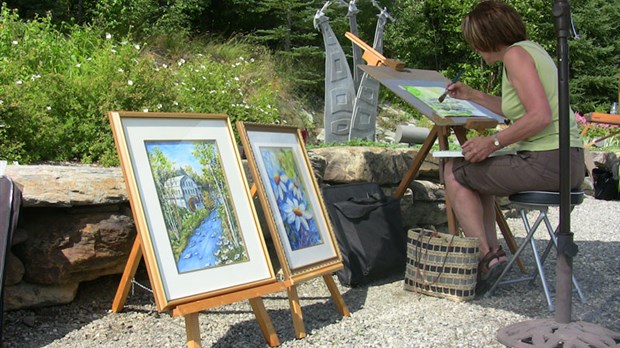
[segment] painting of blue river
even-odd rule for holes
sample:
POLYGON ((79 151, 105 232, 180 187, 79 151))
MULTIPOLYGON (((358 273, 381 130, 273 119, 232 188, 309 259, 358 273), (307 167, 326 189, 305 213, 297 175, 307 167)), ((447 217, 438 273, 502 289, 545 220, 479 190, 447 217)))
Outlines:
POLYGON ((213 267, 220 263, 220 258, 217 256, 221 253, 221 249, 228 247, 230 243, 222 237, 222 222, 218 215, 217 211, 213 209, 206 219, 195 229, 189 240, 187 247, 182 251, 181 256, 177 264, 178 271, 181 273, 213 267))
POLYGON ((248 261, 247 253, 243 245, 235 246, 234 242, 230 240, 224 235, 222 227, 222 221, 218 215, 217 210, 213 209, 206 219, 195 229, 189 239, 186 248, 182 251, 181 256, 177 264, 178 272, 182 273, 235 263, 248 261))

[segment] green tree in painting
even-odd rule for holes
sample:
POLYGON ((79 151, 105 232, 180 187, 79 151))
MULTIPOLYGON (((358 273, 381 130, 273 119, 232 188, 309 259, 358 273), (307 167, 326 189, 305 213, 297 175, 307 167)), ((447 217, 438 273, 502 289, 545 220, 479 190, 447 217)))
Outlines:
POLYGON ((233 242, 236 249, 240 246, 240 239, 238 235, 238 227, 236 223, 236 218, 229 192, 226 182, 221 162, 215 144, 210 144, 203 143, 196 144, 194 149, 193 154, 203 168, 201 179, 209 185, 214 188, 217 198, 215 203, 218 208, 218 212, 223 222, 223 234, 227 236, 227 239, 233 242))
POLYGON ((175 176, 175 170, 173 169, 173 165, 163 153, 156 147, 153 151, 149 152, 149 161, 151 165, 151 170, 154 178, 154 182, 157 189, 158 198, 161 205, 170 240, 173 247, 178 244, 181 239, 180 228, 182 224, 182 218, 178 208, 176 205, 171 203, 166 197, 171 195, 170 189, 165 185, 166 181, 175 176))

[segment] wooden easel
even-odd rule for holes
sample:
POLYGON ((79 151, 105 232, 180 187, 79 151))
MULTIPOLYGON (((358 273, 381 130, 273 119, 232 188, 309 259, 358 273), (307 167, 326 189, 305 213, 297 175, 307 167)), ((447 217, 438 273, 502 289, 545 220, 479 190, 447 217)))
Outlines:
MULTIPOLYGON (((183 316, 185 320, 187 340, 187 348, 197 348, 201 347, 199 319, 199 312, 211 308, 237 302, 244 300, 249 300, 252 310, 256 318, 262 334, 268 345, 272 347, 280 345, 278 337, 266 310, 261 297, 263 295, 281 291, 291 286, 291 281, 285 281, 271 283, 235 292, 192 301, 174 306, 170 311, 173 317, 183 316)), ((141 244, 138 236, 135 240, 128 259, 118 288, 112 304, 112 311, 116 313, 122 311, 130 289, 132 280, 137 270, 139 263, 143 256, 141 244)))
MULTIPOLYGON (((362 70, 402 98, 421 112, 435 123, 417 155, 393 195, 396 198, 401 198, 411 182, 416 176, 423 162, 429 153, 435 141, 439 140, 440 150, 448 150, 448 137, 452 131, 462 145, 466 140, 466 129, 472 129, 480 131, 484 129, 495 127, 500 121, 484 117, 450 117, 442 118, 435 115, 432 109, 397 85, 404 80, 414 80, 443 81, 447 84, 450 81, 436 71, 413 69, 406 69, 402 63, 387 58, 378 52, 351 33, 347 32, 345 36, 365 51, 362 57, 368 64, 364 66, 359 66, 362 70)), ((495 201, 495 210, 497 223, 510 251, 514 254, 517 249, 517 244, 504 217, 499 204, 495 201)), ((451 234, 457 234, 457 223, 448 197, 445 197, 448 222, 448 229, 451 234)), ((521 259, 517 259, 517 264, 522 272, 527 272, 521 259)))
MULTIPOLYGON (((298 339, 305 338, 307 334, 305 329, 301 307, 297 291, 296 284, 316 278, 321 276, 326 284, 338 312, 343 316, 350 316, 350 312, 332 276, 332 273, 342 268, 342 262, 337 262, 312 270, 297 274, 291 274, 287 267, 283 267, 284 278, 288 283, 286 289, 289 301, 295 336, 298 339)), ((263 196, 258 194, 257 185, 253 184, 250 190, 251 197, 259 197, 264 209, 269 209, 263 196)), ((280 248, 276 248, 278 259, 283 266, 286 261, 286 257, 282 253, 280 248)), ((269 227, 272 234, 276 233, 275 228, 270 220, 269 227)), ((252 168, 254 177, 258 179, 258 173, 254 173, 255 168, 252 168)))

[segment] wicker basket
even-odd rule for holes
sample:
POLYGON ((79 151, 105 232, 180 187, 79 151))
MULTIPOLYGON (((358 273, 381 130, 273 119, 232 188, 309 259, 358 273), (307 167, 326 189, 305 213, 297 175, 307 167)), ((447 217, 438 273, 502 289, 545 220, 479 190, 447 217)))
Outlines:
POLYGON ((428 295, 445 298, 456 301, 464 301, 474 299, 479 256, 479 242, 477 238, 455 236, 425 229, 416 229, 408 230, 407 259, 404 289, 428 295))

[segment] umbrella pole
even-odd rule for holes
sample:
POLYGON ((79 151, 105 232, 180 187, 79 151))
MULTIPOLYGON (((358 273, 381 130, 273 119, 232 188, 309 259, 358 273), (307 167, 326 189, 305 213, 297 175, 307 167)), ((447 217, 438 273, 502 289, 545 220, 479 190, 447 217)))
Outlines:
POLYGON ((556 285, 556 301, 555 320, 547 319, 538 319, 512 324, 498 330, 497 339, 503 344, 510 347, 595 347, 617 347, 620 343, 620 334, 599 326, 581 321, 577 322, 571 322, 572 301, 572 261, 578 250, 573 241, 573 235, 571 231, 570 220, 571 207, 570 202, 570 172, 569 99, 569 82, 568 42, 570 18, 570 8, 568 0, 554 0, 553 11, 558 39, 558 61, 559 108, 560 186, 560 206, 556 272, 557 276, 556 285))
POLYGON ((570 204, 570 167, 570 155, 569 112, 569 64, 568 45, 570 14, 570 8, 567 0, 554 0, 553 13, 558 40, 558 70, 559 104, 559 127, 560 183, 559 227, 556 272, 557 276, 556 283, 556 305, 555 318, 558 323, 567 323, 571 322, 572 276, 572 260, 577 252, 577 247, 574 243, 571 231, 570 216, 571 209, 570 204))

